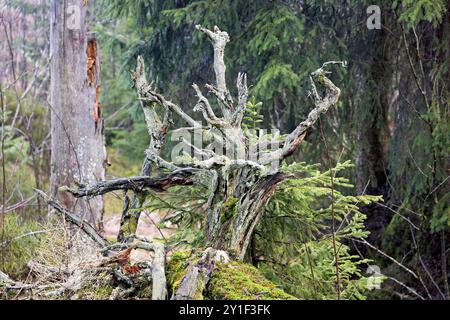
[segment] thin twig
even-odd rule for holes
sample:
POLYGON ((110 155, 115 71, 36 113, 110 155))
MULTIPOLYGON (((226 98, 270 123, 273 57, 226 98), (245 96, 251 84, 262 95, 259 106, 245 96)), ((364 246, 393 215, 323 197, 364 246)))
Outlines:
POLYGON ((319 119, 320 123, 320 130, 324 143, 327 156, 329 163, 330 176, 331 180, 330 179, 331 185, 330 183, 331 191, 331 201, 332 223, 332 241, 335 260, 336 277, 337 279, 336 283, 337 299, 340 300, 341 293, 340 282, 339 259, 336 241, 336 219, 334 207, 335 203, 334 184, 334 174, 331 157, 328 146, 326 138, 323 129, 323 125, 320 117, 319 119))
POLYGON ((429 294, 428 290, 420 276, 419 276, 414 272, 410 269, 405 266, 394 258, 389 255, 371 244, 364 239, 361 239, 351 238, 352 241, 355 241, 364 244, 390 260, 413 276, 415 279, 419 280, 422 285, 427 293, 429 299, 432 299, 431 295, 429 294))
MULTIPOLYGON (((2 244, 4 242, 5 228, 5 212, 7 192, 6 181, 6 176, 5 155, 5 125, 1 125, 1 148, 2 170, 2 204, 0 221, 1 235, 0 240, 2 244)), ((0 100, 2 115, 2 124, 5 124, 5 106, 2 85, 0 82, 0 100)), ((3 270, 4 262, 4 251, 2 245, 0 256, 0 264, 3 270)))

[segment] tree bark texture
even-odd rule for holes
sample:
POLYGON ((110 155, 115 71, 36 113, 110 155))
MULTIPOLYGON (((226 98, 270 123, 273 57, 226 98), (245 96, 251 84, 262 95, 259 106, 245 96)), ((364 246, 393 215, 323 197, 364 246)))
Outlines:
POLYGON ((87 2, 82 0, 67 1, 53 0, 51 6, 51 78, 50 93, 51 115, 51 193, 66 207, 75 212, 97 228, 101 228, 101 221, 103 213, 103 198, 99 196, 88 200, 84 199, 77 200, 64 192, 59 192, 58 188, 62 186, 70 186, 75 182, 81 184, 92 184, 105 179, 105 168, 106 150, 104 144, 102 116, 99 100, 100 90, 100 72, 98 44, 94 34, 89 34, 86 21, 87 13, 87 2))

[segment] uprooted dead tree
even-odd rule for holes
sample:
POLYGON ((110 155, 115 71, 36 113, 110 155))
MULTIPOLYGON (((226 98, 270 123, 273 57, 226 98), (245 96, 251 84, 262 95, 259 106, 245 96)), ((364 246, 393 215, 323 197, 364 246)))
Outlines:
MULTIPOLYGON (((213 45, 216 86, 206 84, 206 88, 216 101, 222 115, 216 115, 213 107, 197 84, 192 84, 199 101, 193 110, 202 114, 206 126, 184 112, 182 107, 168 100, 148 83, 145 73, 144 60, 139 56, 133 78, 144 112, 150 138, 150 144, 139 176, 105 181, 89 186, 78 185, 75 189, 67 187, 63 190, 77 198, 97 196, 120 190, 124 190, 123 210, 117 243, 111 244, 98 234, 96 229, 43 194, 39 194, 70 222, 78 226, 97 243, 102 253, 111 259, 125 255, 132 249, 140 248, 154 252, 154 257, 150 267, 140 270, 147 272, 152 284, 152 299, 201 299, 207 291, 209 298, 224 299, 234 297, 212 286, 222 286, 218 274, 233 276, 232 272, 243 268, 247 282, 258 282, 258 289, 263 282, 267 288, 250 294, 249 298, 286 298, 290 297, 254 272, 244 269, 251 267, 242 263, 256 225, 260 220, 266 205, 278 185, 290 177, 276 165, 292 154, 302 142, 309 128, 338 101, 340 91, 327 76, 326 65, 343 63, 334 61, 328 62, 310 75, 311 91, 314 107, 306 119, 298 125, 294 131, 282 137, 271 135, 259 136, 243 128, 243 120, 249 93, 246 74, 239 74, 237 78, 237 97, 233 98, 226 85, 224 55, 225 48, 230 39, 227 33, 216 27, 212 31, 197 25, 196 29, 205 34, 213 45), (200 179, 207 180, 210 192, 204 226, 205 251, 188 254, 182 253, 170 255, 170 263, 166 263, 166 251, 163 245, 145 240, 135 236, 138 222, 149 191, 160 192, 176 186, 195 185, 200 179), (185 138, 180 141, 193 151, 192 156, 185 156, 180 160, 164 160, 161 155, 172 123, 172 115, 179 116, 188 126, 176 130, 189 132, 199 130, 206 145, 194 146, 185 138), (222 149, 234 151, 223 155, 222 149), (129 198, 126 192, 133 193, 129 198)), ((115 277, 128 284, 126 288, 133 290, 137 284, 118 271, 115 277)))

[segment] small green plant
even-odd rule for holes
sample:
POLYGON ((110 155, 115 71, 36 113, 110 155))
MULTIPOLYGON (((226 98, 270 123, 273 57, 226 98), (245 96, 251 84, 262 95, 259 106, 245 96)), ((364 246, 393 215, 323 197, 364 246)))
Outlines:
POLYGON ((247 130, 252 130, 254 133, 260 126, 259 124, 263 122, 264 117, 261 115, 261 111, 263 106, 263 102, 256 102, 256 101, 255 97, 253 97, 246 103, 245 108, 245 113, 243 127, 247 130))
POLYGON ((342 171, 352 167, 350 161, 338 164, 334 169, 321 172, 318 165, 307 165, 303 163, 295 163, 284 167, 284 172, 290 172, 296 176, 280 186, 268 206, 263 220, 256 233, 255 242, 257 257, 261 257, 260 269, 267 278, 282 286, 286 292, 303 299, 337 299, 337 284, 336 259, 333 249, 333 215, 335 220, 335 238, 338 256, 340 299, 365 299, 368 280, 363 274, 363 265, 366 269, 369 260, 353 254, 349 247, 353 239, 362 240, 369 234, 364 225, 366 216, 359 210, 359 206, 382 200, 379 196, 360 195, 360 196, 347 195, 343 192, 352 187, 348 179, 337 175, 342 171), (335 189, 332 194, 331 183, 332 175, 335 189))

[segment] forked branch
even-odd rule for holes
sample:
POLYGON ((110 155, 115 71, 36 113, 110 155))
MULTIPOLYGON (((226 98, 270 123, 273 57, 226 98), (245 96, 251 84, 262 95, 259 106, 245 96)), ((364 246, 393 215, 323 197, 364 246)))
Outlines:
POLYGON ((314 125, 322 114, 326 113, 330 108, 336 104, 339 98, 341 91, 326 75, 328 72, 324 70, 325 66, 332 64, 341 64, 345 67, 345 62, 332 61, 324 63, 322 67, 315 71, 311 74, 312 96, 313 94, 315 108, 310 112, 306 120, 302 121, 286 138, 282 140, 280 144, 283 146, 279 149, 270 153, 261 154, 261 163, 265 164, 269 163, 275 159, 283 159, 291 155, 298 147, 304 139, 306 134, 306 131, 314 125), (319 84, 325 88, 325 97, 320 96, 315 84, 319 84))

